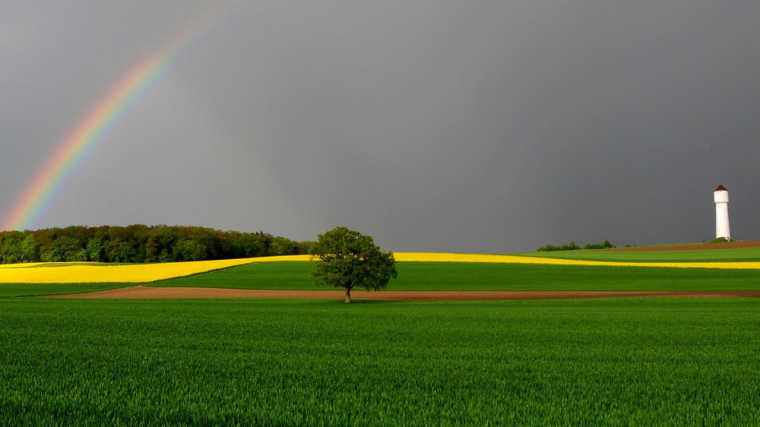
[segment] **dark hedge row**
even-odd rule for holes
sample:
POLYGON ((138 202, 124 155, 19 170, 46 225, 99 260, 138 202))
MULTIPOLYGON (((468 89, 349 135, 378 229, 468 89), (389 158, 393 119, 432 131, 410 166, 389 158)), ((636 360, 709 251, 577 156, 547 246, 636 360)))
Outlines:
POLYGON ((126 263, 161 262, 224 259, 279 255, 302 254, 308 253, 313 243, 294 241, 262 232, 250 233, 223 231, 200 227, 160 226, 133 225, 125 227, 110 226, 92 227, 77 226, 20 232, 14 231, 0 233, 0 263, 83 261, 126 263))
POLYGON ((537 251, 541 252, 548 251, 565 251, 569 250, 592 249, 610 249, 616 247, 606 239, 603 243, 593 244, 595 243, 589 243, 582 247, 578 245, 574 242, 571 242, 565 245, 554 245, 548 244, 537 249, 537 251))

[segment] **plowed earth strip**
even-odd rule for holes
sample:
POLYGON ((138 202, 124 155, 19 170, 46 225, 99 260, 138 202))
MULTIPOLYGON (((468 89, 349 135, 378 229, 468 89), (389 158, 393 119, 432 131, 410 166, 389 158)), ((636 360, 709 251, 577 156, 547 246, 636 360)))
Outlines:
MULTIPOLYGON (((352 291, 352 297, 356 300, 417 301, 455 301, 500 300, 561 299, 612 298, 637 297, 693 297, 726 298, 760 297, 760 291, 380 291, 376 292, 362 291, 352 291)), ((343 299, 343 292, 330 290, 256 290, 188 287, 156 287, 137 286, 89 293, 50 296, 49 298, 78 299, 214 299, 218 298, 289 299, 343 299)))

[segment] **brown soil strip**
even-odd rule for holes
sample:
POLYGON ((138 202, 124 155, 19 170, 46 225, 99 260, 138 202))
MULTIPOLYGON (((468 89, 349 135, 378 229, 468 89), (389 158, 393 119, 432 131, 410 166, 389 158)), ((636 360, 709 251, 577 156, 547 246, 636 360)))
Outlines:
MULTIPOLYGON (((357 300, 416 301, 460 301, 495 300, 561 299, 608 298, 636 297, 701 297, 724 298, 760 297, 760 291, 380 291, 376 292, 362 291, 352 291, 352 297, 357 300)), ((51 296, 48 298, 81 299, 181 299, 190 298, 195 299, 234 298, 277 299, 343 299, 343 292, 330 290, 256 290, 188 287, 156 287, 137 286, 125 288, 88 293, 51 296)))
POLYGON ((760 247, 760 241, 741 241, 737 242, 710 243, 679 245, 652 246, 632 247, 624 247, 604 250, 607 251, 633 252, 646 251, 670 251, 693 250, 725 249, 734 248, 741 248, 760 247))

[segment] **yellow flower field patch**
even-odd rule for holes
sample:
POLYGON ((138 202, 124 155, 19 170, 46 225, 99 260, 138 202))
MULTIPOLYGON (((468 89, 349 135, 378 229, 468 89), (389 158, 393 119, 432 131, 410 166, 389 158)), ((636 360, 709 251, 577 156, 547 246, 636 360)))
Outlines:
POLYGON ((680 268, 725 269, 760 269, 760 262, 753 261, 749 262, 630 262, 608 261, 577 260, 552 258, 506 255, 474 254, 439 253, 411 252, 399 252, 394 254, 396 261, 403 262, 458 262, 481 263, 503 263, 528 264, 583 266, 641 267, 680 268))
POLYGON ((31 264, 14 264, 15 268, 0 268, 0 283, 33 283, 37 284, 54 283, 144 283, 197 274, 256 262, 301 261, 308 261, 312 257, 308 255, 301 256, 269 257, 223 260, 146 264, 133 264, 123 265, 68 263, 53 264, 49 263, 31 264))

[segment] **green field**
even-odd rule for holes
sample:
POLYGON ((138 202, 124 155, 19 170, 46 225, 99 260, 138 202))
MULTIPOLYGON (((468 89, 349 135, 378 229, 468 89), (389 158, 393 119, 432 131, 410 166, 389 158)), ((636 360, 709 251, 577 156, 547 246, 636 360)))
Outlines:
POLYGON ((0 300, 0 417, 6 425, 81 424, 325 424, 419 425, 442 424, 712 424, 747 425, 760 423, 760 300, 705 299, 651 299, 453 303, 360 303, 349 306, 329 301, 91 301, 6 298, 0 300))
POLYGON ((0 298, 5 297, 13 297, 34 296, 53 295, 90 292, 106 290, 129 286, 124 284, 0 284, 0 298))
MULTIPOLYGON (((566 266, 518 264, 454 263, 429 263, 407 262, 396 264, 400 276, 389 283, 388 290, 611 290, 615 291, 656 290, 690 291, 713 290, 760 290, 760 270, 731 270, 664 268, 566 266)), ((331 289, 315 286, 310 276, 313 266, 310 262, 277 262, 252 264, 181 278, 155 282, 152 286, 173 287, 182 286, 248 289, 297 290, 331 289)), ((97 291, 135 285, 129 283, 119 284, 0 284, 0 297, 47 295, 97 291)))
MULTIPOLYGON (((415 303, 358 301, 349 306, 332 300, 47 300, 32 296, 110 289, 133 284, 86 284, 46 285, 0 285, 0 425, 286 424, 366 425, 495 424, 707 424, 760 425, 760 299, 624 299, 415 303)), ((388 285, 393 290, 760 290, 760 271, 734 270, 411 262, 398 264, 399 277, 388 285)), ((262 289, 318 289, 311 280, 312 262, 279 262, 248 265, 151 284, 155 286, 190 286, 262 289)))
MULTIPOLYGON (((567 266, 518 264, 442 263, 410 263, 397 263, 399 277, 389 283, 388 290, 760 290, 760 270, 724 270, 661 268, 567 266)), ((313 267, 308 261, 253 264, 182 278, 156 282, 155 286, 185 286, 254 289, 323 289, 315 286, 309 275, 313 267)))
POLYGON ((713 249, 693 250, 665 251, 634 251, 630 252, 611 250, 581 250, 520 253, 521 256, 527 256, 551 258, 605 261, 638 262, 703 262, 760 261, 760 246, 750 248, 713 249))

